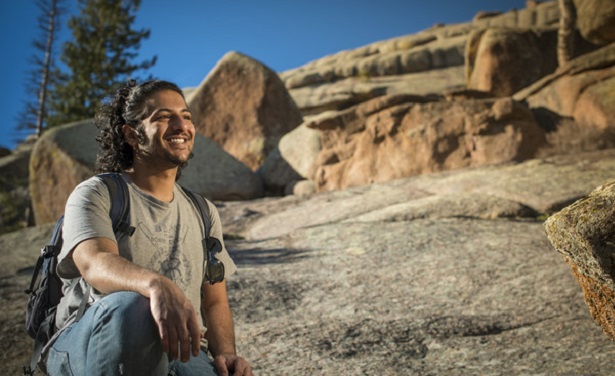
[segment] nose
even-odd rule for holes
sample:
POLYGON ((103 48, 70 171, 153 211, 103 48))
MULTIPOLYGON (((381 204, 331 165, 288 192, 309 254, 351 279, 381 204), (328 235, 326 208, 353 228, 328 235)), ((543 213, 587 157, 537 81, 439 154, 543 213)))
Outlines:
POLYGON ((175 130, 183 131, 187 129, 191 124, 190 122, 185 119, 181 116, 174 116, 170 125, 170 127, 175 130))

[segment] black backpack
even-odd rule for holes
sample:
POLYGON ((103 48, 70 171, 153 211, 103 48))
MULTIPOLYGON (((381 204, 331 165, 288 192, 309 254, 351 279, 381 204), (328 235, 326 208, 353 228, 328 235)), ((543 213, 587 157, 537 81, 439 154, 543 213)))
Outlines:
MULTIPOLYGON (((24 375, 33 375, 41 356, 42 351, 45 345, 55 333, 55 323, 56 309, 63 295, 62 290, 62 281, 56 272, 57 258, 61 250, 63 241, 62 237, 63 215, 56 224, 49 243, 43 247, 34 269, 29 288, 25 290, 29 297, 25 315, 25 325, 27 333, 35 340, 33 353, 29 364, 24 367, 24 375)), ((97 175, 108 188, 111 200, 110 216, 116 238, 123 234, 132 235, 136 229, 130 225, 130 199, 127 186, 120 174, 116 173, 106 173, 97 175)), ((205 272, 205 276, 210 284, 221 282, 224 277, 224 265, 212 256, 221 250, 220 242, 216 239, 209 236, 211 228, 208 206, 204 198, 183 187, 181 187, 194 203, 198 210, 205 226, 205 237, 202 242, 207 254, 207 266, 205 272)), ((76 322, 82 317, 89 299, 89 286, 78 310, 76 322)))

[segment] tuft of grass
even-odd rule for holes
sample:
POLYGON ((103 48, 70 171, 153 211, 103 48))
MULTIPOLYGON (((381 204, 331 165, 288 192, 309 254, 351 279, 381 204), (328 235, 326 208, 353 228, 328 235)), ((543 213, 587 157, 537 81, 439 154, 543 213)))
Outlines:
POLYGON ((536 218, 537 221, 543 222, 547 220, 550 216, 549 214, 545 213, 540 213, 536 218))
POLYGON ((0 234, 11 232, 25 227, 29 224, 30 210, 30 197, 26 183, 15 181, 8 181, 8 179, 3 179, 0 182, 0 234))
POLYGON ((243 240, 246 239, 242 236, 238 234, 230 233, 224 233, 223 236, 224 240, 243 240))

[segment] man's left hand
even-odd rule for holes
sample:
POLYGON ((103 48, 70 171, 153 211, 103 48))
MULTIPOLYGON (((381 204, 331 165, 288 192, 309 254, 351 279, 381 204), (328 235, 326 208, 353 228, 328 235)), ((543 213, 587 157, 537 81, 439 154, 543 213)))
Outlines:
POLYGON ((237 356, 234 354, 221 354, 216 356, 214 360, 214 364, 221 376, 229 376, 229 374, 236 376, 254 376, 251 367, 247 361, 241 357, 237 356))

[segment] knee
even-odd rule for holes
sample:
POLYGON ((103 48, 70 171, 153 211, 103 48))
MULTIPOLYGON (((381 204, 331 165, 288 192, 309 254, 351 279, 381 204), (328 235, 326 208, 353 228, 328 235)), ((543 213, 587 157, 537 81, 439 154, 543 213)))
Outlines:
POLYGON ((153 319, 150 308, 149 300, 136 292, 118 292, 107 295, 98 302, 101 309, 101 316, 99 319, 99 324, 115 326, 123 335, 135 335, 141 337, 147 337, 147 334, 153 333, 157 334, 156 325, 153 319))
POLYGON ((138 293, 130 292, 117 292, 105 296, 91 307, 94 321, 92 334, 89 339, 88 351, 93 351, 91 364, 112 364, 112 367, 121 367, 126 375, 142 375, 165 374, 162 370, 166 370, 167 358, 163 350, 157 327, 151 313, 149 300, 138 293))
POLYGON ((136 292, 122 291, 110 294, 101 299, 100 303, 105 305, 106 308, 124 316, 131 316, 136 315, 138 316, 151 315, 149 305, 149 299, 148 299, 136 292))

